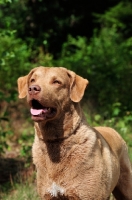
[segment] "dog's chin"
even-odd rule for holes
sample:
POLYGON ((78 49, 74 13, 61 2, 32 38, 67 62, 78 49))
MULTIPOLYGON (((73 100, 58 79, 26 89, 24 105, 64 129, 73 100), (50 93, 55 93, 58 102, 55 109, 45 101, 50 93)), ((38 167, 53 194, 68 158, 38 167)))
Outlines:
POLYGON ((31 119, 36 122, 46 122, 50 120, 54 120, 55 118, 56 117, 52 117, 48 118, 50 117, 41 116, 37 116, 31 115, 31 119))
POLYGON ((32 99, 29 103, 31 107, 30 110, 32 120, 36 122, 43 122, 43 121, 45 122, 49 120, 53 120, 56 117, 57 113, 57 109, 53 107, 45 106, 42 105, 38 100, 32 99))

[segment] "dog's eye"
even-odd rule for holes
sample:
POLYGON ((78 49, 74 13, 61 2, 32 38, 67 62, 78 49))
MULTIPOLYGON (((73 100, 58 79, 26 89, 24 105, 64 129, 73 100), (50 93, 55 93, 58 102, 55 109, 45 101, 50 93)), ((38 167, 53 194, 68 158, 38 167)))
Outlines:
POLYGON ((61 85, 61 81, 57 80, 55 80, 54 79, 53 84, 56 84, 61 85))
POLYGON ((32 78, 30 81, 31 82, 35 82, 35 79, 32 78))

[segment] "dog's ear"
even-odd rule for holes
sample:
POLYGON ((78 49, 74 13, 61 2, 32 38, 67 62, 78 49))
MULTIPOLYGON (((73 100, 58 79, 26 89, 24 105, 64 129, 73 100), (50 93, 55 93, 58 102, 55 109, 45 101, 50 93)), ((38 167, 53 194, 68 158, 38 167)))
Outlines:
POLYGON ((18 78, 17 82, 18 84, 18 86, 19 98, 23 98, 26 97, 27 93, 27 88, 28 90, 27 86, 28 88, 28 80, 31 76, 36 70, 37 69, 40 67, 35 67, 37 68, 32 69, 29 73, 28 75, 18 78))
POLYGON ((18 81, 17 79, 18 86, 19 98, 23 98, 26 97, 27 93, 27 81, 28 75, 26 75, 26 76, 18 78, 18 81))
POLYGON ((69 70, 68 69, 68 74, 71 80, 69 81, 71 81, 70 88, 70 97, 73 102, 80 102, 80 101, 82 98, 84 94, 86 87, 88 84, 89 83, 87 79, 85 79, 80 76, 69 70))

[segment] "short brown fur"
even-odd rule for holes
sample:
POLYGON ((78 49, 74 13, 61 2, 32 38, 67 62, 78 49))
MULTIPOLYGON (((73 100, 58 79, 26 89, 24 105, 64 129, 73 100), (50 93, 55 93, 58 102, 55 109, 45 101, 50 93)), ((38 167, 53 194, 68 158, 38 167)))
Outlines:
POLYGON ((27 95, 27 100, 31 108, 33 99, 43 105, 44 109, 50 108, 50 113, 55 107, 55 111, 49 115, 42 114, 37 116, 32 116, 32 118, 35 122, 35 139, 32 150, 33 156, 33 161, 36 166, 37 172, 37 184, 38 192, 42 200, 55 200, 59 199, 72 200, 107 200, 112 192, 115 196, 117 200, 132 200, 132 171, 130 162, 128 156, 126 144, 119 134, 111 128, 105 127, 99 127, 91 128, 87 123, 80 107, 79 103, 84 94, 88 81, 77 75, 73 72, 64 68, 55 68, 39 67, 34 69, 26 76, 18 79, 19 98, 23 98, 27 95), (33 86, 40 89, 35 89, 29 93, 33 86))

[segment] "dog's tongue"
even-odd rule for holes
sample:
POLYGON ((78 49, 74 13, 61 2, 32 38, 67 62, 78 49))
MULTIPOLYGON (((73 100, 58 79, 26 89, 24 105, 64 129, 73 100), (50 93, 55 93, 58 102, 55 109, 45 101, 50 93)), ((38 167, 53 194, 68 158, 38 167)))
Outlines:
POLYGON ((47 108, 41 109, 35 109, 31 108, 30 111, 32 115, 40 115, 42 113, 46 113, 47 112, 47 108))
POLYGON ((43 109, 39 109, 39 110, 31 108, 30 111, 32 115, 38 115, 42 113, 43 109))

